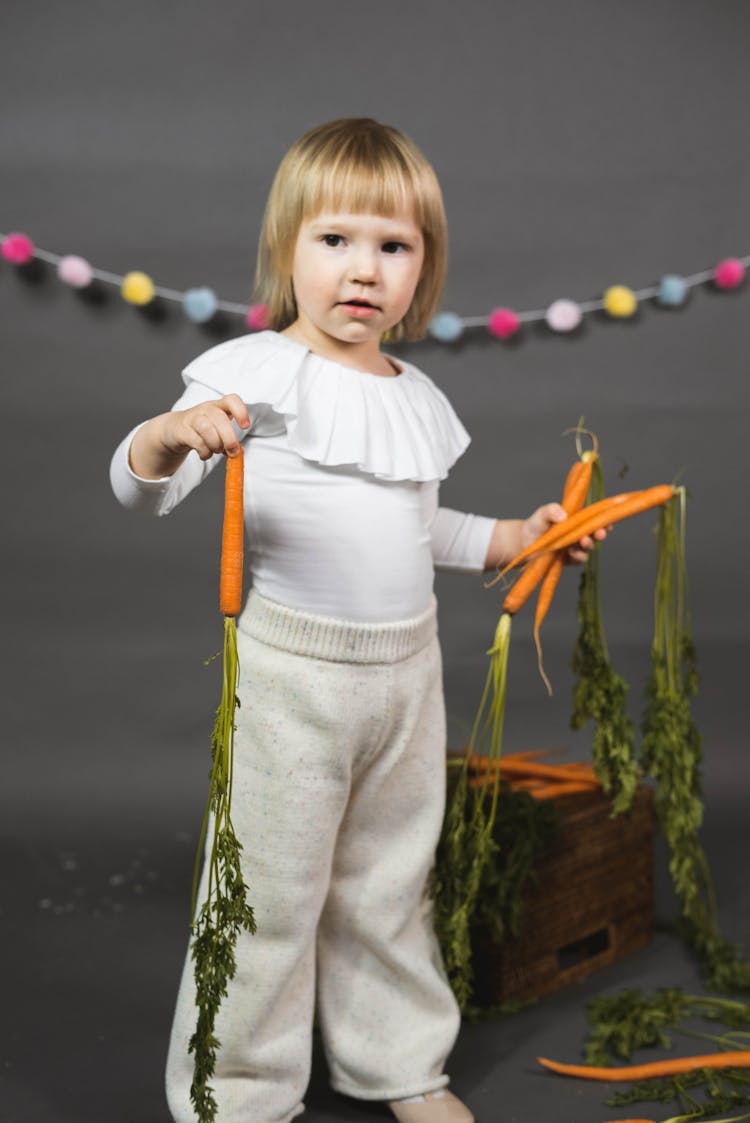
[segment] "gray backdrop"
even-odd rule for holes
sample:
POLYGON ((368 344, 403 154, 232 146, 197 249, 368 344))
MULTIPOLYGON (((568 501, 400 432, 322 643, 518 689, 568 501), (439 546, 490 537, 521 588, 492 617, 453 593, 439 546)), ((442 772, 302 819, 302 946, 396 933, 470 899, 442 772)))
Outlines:
MULTIPOLYGON (((6 0, 2 15, 2 230, 23 230, 45 249, 82 255, 114 273, 141 268, 168 287, 210 284, 225 300, 250 300, 257 232, 269 183, 285 149, 305 128, 339 115, 373 115, 411 134, 434 163, 443 186, 452 237, 445 308, 480 316, 496 305, 539 309, 558 297, 595 298, 612 282, 645 287, 666 272, 691 273, 750 250, 748 128, 750 5, 739 0, 662 0, 656 3, 489 3, 267 3, 23 3, 6 0)), ((107 290, 99 300, 79 298, 46 268, 22 271, 0 264, 4 480, 3 621, 5 769, 1 803, 8 855, 21 838, 36 879, 18 892, 35 918, 18 938, 21 949, 47 947, 46 913, 72 902, 71 874, 109 845, 119 862, 147 835, 162 856, 174 842, 180 894, 187 879, 206 781, 207 737, 217 693, 217 668, 202 665, 222 639, 216 597, 221 496, 219 474, 167 520, 151 520, 120 510, 108 489, 108 462, 116 442, 138 420, 166 408, 180 391, 179 371, 192 356, 243 326, 229 318, 219 334, 191 325, 173 304, 144 315, 107 290)), ((609 491, 670 480, 680 471, 689 489, 689 564, 695 631, 704 679, 696 711, 706 736, 708 817, 717 830, 732 821, 731 853, 748 858, 743 813, 750 774, 747 753, 747 527, 748 285, 729 295, 701 286, 678 312, 647 304, 629 324, 590 315, 573 339, 531 328, 512 346, 471 331, 459 347, 426 343, 402 349, 448 393, 474 440, 442 491, 445 504, 488 514, 519 516, 557 495, 572 454, 572 439, 560 435, 582 415, 599 436, 609 491)), ((569 657, 575 632, 575 572, 567 572, 546 629, 546 666, 557 690, 550 701, 537 677, 528 621, 517 620, 511 661, 506 747, 561 746, 586 753, 589 734, 569 733, 569 657)), ((631 682, 635 719, 648 660, 654 556, 648 517, 613 533, 604 558, 605 608, 612 659, 631 682)), ((451 741, 460 748, 476 705, 500 598, 478 578, 438 578, 451 741)), ((175 904, 169 958, 176 981, 185 917, 175 904)), ((730 895, 746 893, 736 861, 724 876, 730 895)), ((114 869, 101 868, 100 898, 112 902, 114 869)))

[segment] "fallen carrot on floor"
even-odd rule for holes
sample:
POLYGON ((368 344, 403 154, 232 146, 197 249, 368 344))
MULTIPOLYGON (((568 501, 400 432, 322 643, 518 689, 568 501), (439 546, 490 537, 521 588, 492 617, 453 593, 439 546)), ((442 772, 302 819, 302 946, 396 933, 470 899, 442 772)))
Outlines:
POLYGON ((603 1081, 637 1081, 689 1072, 705 1068, 715 1069, 733 1067, 750 1067, 750 1051, 739 1050, 676 1058, 669 1058, 654 1062, 634 1066, 616 1067, 603 1067, 573 1064, 564 1064, 538 1056, 537 1061, 547 1068, 559 1074, 603 1081))

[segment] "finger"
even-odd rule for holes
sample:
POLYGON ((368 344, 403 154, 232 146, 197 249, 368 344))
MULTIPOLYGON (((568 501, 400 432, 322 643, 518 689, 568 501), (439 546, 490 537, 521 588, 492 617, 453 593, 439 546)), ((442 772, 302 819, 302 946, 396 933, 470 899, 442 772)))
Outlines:
MULTIPOLYGON (((193 443, 202 459, 207 459, 211 455, 225 451, 223 438, 219 430, 222 419, 231 428, 231 424, 226 421, 225 415, 218 414, 213 417, 202 414, 196 414, 191 420, 191 427, 193 435, 193 443)), ((236 440, 233 430, 231 439, 236 440)))
POLYGON ((229 457, 233 457, 239 454, 240 450, 240 444, 234 426, 232 422, 227 414, 220 414, 215 420, 215 427, 220 444, 216 451, 224 453, 229 457))
POLYGON ((196 451, 200 459, 204 461, 209 459, 214 454, 212 449, 210 448, 199 434, 193 431, 186 442, 189 447, 196 451))
POLYGON ((218 404, 237 422, 242 429, 247 429, 250 425, 250 416, 246 404, 239 395, 232 393, 221 399, 218 404))
POLYGON ((572 547, 568 550, 567 557, 569 561, 575 564, 582 564, 586 562, 588 558, 588 551, 584 549, 580 549, 579 547, 572 547))
POLYGON ((220 453, 235 457, 240 451, 239 441, 231 418, 217 402, 212 404, 197 411, 188 419, 193 429, 203 441, 211 453, 220 453))
POLYGON ((545 505, 542 509, 544 516, 548 522, 558 523, 568 517, 567 513, 559 503, 554 502, 545 505))

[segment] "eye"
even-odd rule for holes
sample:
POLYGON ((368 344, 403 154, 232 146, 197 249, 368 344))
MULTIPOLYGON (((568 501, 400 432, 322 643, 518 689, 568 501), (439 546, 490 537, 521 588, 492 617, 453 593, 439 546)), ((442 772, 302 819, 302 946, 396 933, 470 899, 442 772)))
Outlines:
POLYGON ((326 234, 321 237, 324 244, 334 249, 343 243, 343 236, 336 234, 326 234))
POLYGON ((390 241, 383 244, 383 252, 390 254, 394 254, 407 251, 409 248, 405 243, 396 241, 390 241))

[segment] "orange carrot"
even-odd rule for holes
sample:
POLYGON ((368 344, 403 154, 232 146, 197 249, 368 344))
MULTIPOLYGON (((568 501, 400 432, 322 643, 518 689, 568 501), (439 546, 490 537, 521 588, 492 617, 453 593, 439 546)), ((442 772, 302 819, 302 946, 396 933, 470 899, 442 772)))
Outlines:
POLYGON ((547 749, 535 749, 518 751, 504 754, 503 759, 522 760, 531 760, 538 759, 539 757, 559 755, 562 749, 558 748, 551 748, 547 749))
POLYGON ((538 667, 539 672, 545 684, 549 695, 553 693, 551 684, 544 670, 540 634, 541 625, 548 612, 565 563, 565 554, 560 550, 554 553, 553 560, 541 584, 535 612, 533 636, 537 653, 538 667))
POLYGON ((542 1057, 537 1058, 540 1064, 558 1073, 601 1081, 635 1081, 690 1072, 703 1068, 750 1067, 750 1051, 729 1051, 688 1057, 671 1058, 640 1065, 612 1068, 581 1065, 562 1064, 542 1057))
POLYGON ((240 451, 236 456, 226 458, 225 490, 220 573, 220 611, 224 616, 235 617, 240 613, 242 605, 242 589, 244 526, 243 485, 244 481, 244 453, 240 445, 240 451))
POLYGON ((552 526, 508 563, 491 583, 500 579, 511 569, 540 551, 564 549, 597 530, 667 502, 677 491, 672 485, 657 485, 650 488, 633 492, 621 493, 585 507, 579 512, 552 526))
POLYGON ((555 799, 567 795, 587 793, 591 793, 602 787, 599 783, 595 784, 582 781, 571 780, 559 783, 548 783, 532 790, 530 794, 536 799, 555 799))
MULTIPOLYGON (((533 635, 537 652, 539 672, 545 683, 549 694, 552 695, 552 688, 543 668, 540 634, 541 625, 548 611, 561 576, 565 560, 564 552, 560 550, 555 553, 542 582, 536 606, 533 635)), ((584 505, 591 481, 596 452, 586 453, 580 462, 581 468, 572 482, 569 492, 563 499, 563 506, 569 516, 578 512, 584 505)))
MULTIPOLYGON (((516 761, 508 757, 501 757, 497 762, 491 761, 486 757, 479 757, 471 756, 468 766, 475 771, 480 772, 486 771, 488 767, 492 769, 499 767, 500 771, 512 775, 540 778, 547 780, 573 779, 578 780, 586 779, 587 775, 573 761, 570 767, 564 763, 557 765, 546 765, 528 761, 516 761)), ((591 768, 591 782, 596 782, 594 775, 591 768)))
MULTIPOLYGON (((551 567, 555 565, 556 553, 549 551, 530 561, 507 594, 502 606, 502 611, 511 614, 517 613, 540 582, 545 579, 551 567)), ((568 515, 575 513, 584 505, 590 483, 596 452, 586 452, 581 459, 575 461, 569 470, 564 487, 561 505, 568 515)))
POLYGON ((568 515, 575 513, 583 507, 590 486, 593 467, 597 457, 597 452, 589 451, 583 454, 582 458, 573 465, 567 479, 561 504, 568 515))
POLYGON ((519 611, 534 590, 547 573, 556 556, 553 551, 547 551, 528 562, 505 597, 502 606, 502 612, 513 615, 519 611))

